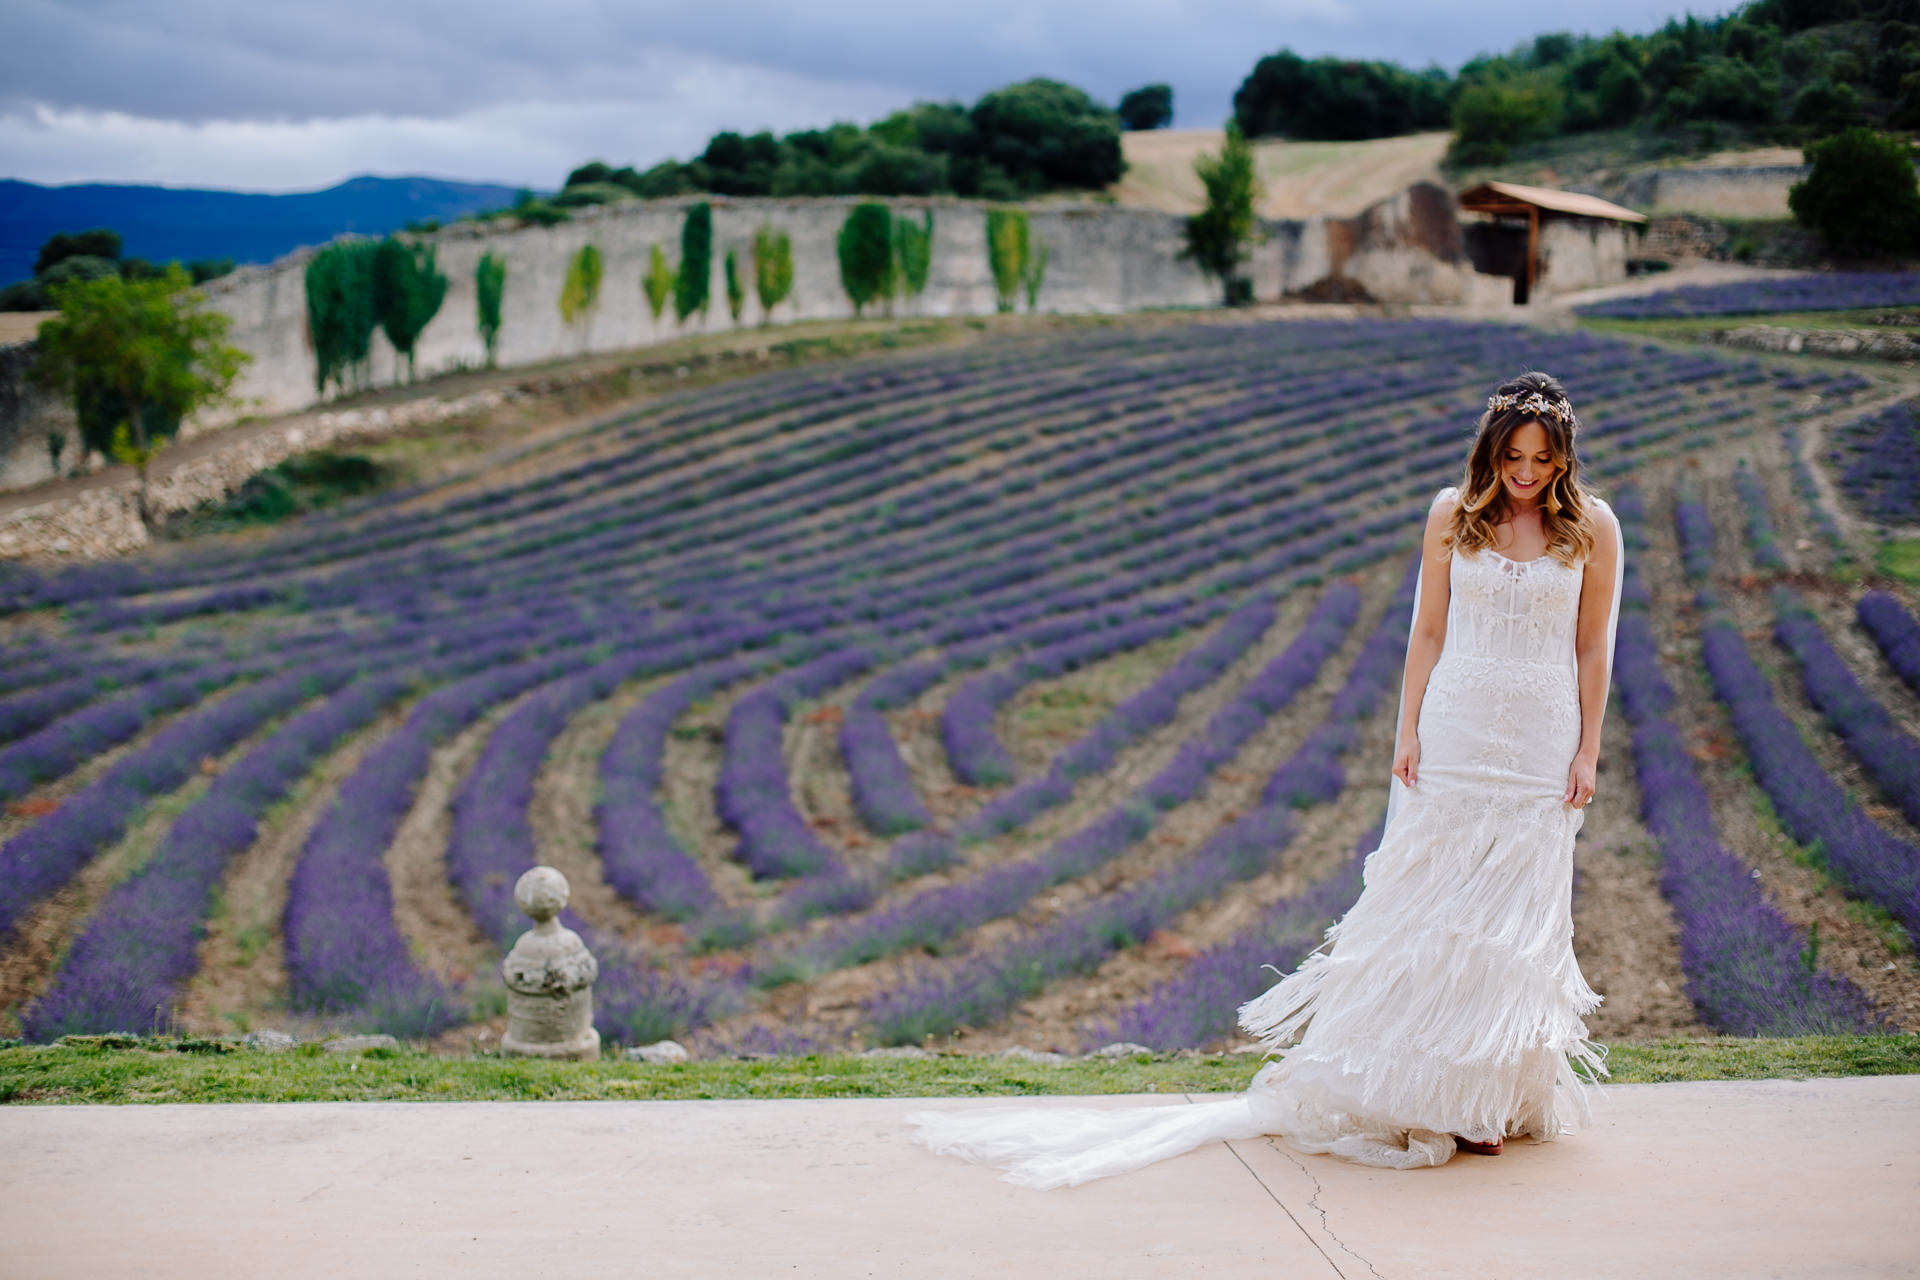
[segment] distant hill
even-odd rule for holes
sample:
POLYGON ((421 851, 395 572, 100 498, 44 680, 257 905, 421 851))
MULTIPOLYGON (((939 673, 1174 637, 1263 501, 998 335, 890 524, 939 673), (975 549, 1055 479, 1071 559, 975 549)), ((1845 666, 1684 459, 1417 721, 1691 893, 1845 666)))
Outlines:
POLYGON ((156 261, 230 257, 241 263, 268 262, 302 245, 319 245, 346 231, 379 235, 424 218, 448 220, 470 212, 511 204, 515 190, 502 185, 463 183, 418 177, 384 178, 356 177, 323 191, 273 195, 135 185, 83 184, 50 187, 14 180, 0 180, 0 284, 30 277, 38 247, 53 233, 106 226, 122 234, 124 254, 156 261))

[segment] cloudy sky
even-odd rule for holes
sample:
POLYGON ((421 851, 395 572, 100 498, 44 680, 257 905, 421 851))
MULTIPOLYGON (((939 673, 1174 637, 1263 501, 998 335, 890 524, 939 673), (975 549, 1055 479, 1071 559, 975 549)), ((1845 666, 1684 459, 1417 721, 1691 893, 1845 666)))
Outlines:
MULTIPOLYGON (((975 0, 634 0, 5 0, 6 39, 0 42, 0 175, 42 182, 127 181, 274 191, 319 189, 356 173, 415 174, 550 187, 587 157, 640 165, 696 153, 717 129, 785 131, 844 119, 866 122, 919 98, 971 100, 990 88, 1041 73, 1078 84, 1110 103, 1128 88, 1158 80, 1174 85, 1179 126, 1216 127, 1228 114, 1232 93, 1259 55, 1278 49, 1456 67, 1477 52, 1503 50, 1545 29, 1650 31, 1680 8, 1675 0, 1566 0, 1550 10, 1533 0, 1021 0, 996 5, 975 0)), ((1723 3, 1694 10, 1704 16, 1733 8, 1723 3)))

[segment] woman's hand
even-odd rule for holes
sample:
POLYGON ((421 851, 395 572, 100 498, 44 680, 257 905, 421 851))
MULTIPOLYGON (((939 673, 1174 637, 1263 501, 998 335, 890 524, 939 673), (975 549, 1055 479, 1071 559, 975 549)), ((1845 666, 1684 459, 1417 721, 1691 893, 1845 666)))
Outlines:
POLYGON ((1562 799, 1577 809, 1584 809, 1591 801, 1595 792, 1597 765, 1597 756, 1582 752, 1576 754, 1570 767, 1567 787, 1562 799))
POLYGON ((1411 789, 1416 785, 1420 748, 1417 736, 1413 734, 1404 734, 1400 739, 1396 747, 1391 773, 1411 789))

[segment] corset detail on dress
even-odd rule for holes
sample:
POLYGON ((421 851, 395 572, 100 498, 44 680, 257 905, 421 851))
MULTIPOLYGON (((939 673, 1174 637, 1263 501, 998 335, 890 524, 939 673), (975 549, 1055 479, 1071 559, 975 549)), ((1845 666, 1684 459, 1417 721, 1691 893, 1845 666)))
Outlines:
POLYGON ((1489 550, 1472 555, 1455 554, 1450 560, 1450 594, 1444 651, 1462 658, 1494 659, 1508 663, 1552 663, 1572 669, 1579 599, 1584 577, 1583 567, 1569 567, 1547 554, 1530 561, 1514 561, 1489 550))

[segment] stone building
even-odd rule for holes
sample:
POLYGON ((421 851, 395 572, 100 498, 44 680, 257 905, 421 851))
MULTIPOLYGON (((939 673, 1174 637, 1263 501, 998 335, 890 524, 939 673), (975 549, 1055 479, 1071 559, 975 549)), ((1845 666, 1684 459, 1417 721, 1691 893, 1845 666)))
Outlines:
POLYGON ((1622 281, 1646 216, 1592 195, 1489 180, 1459 195, 1461 212, 1476 216, 1462 227, 1467 254, 1478 272, 1512 279, 1512 300, 1520 305, 1543 293, 1562 293, 1622 281))

